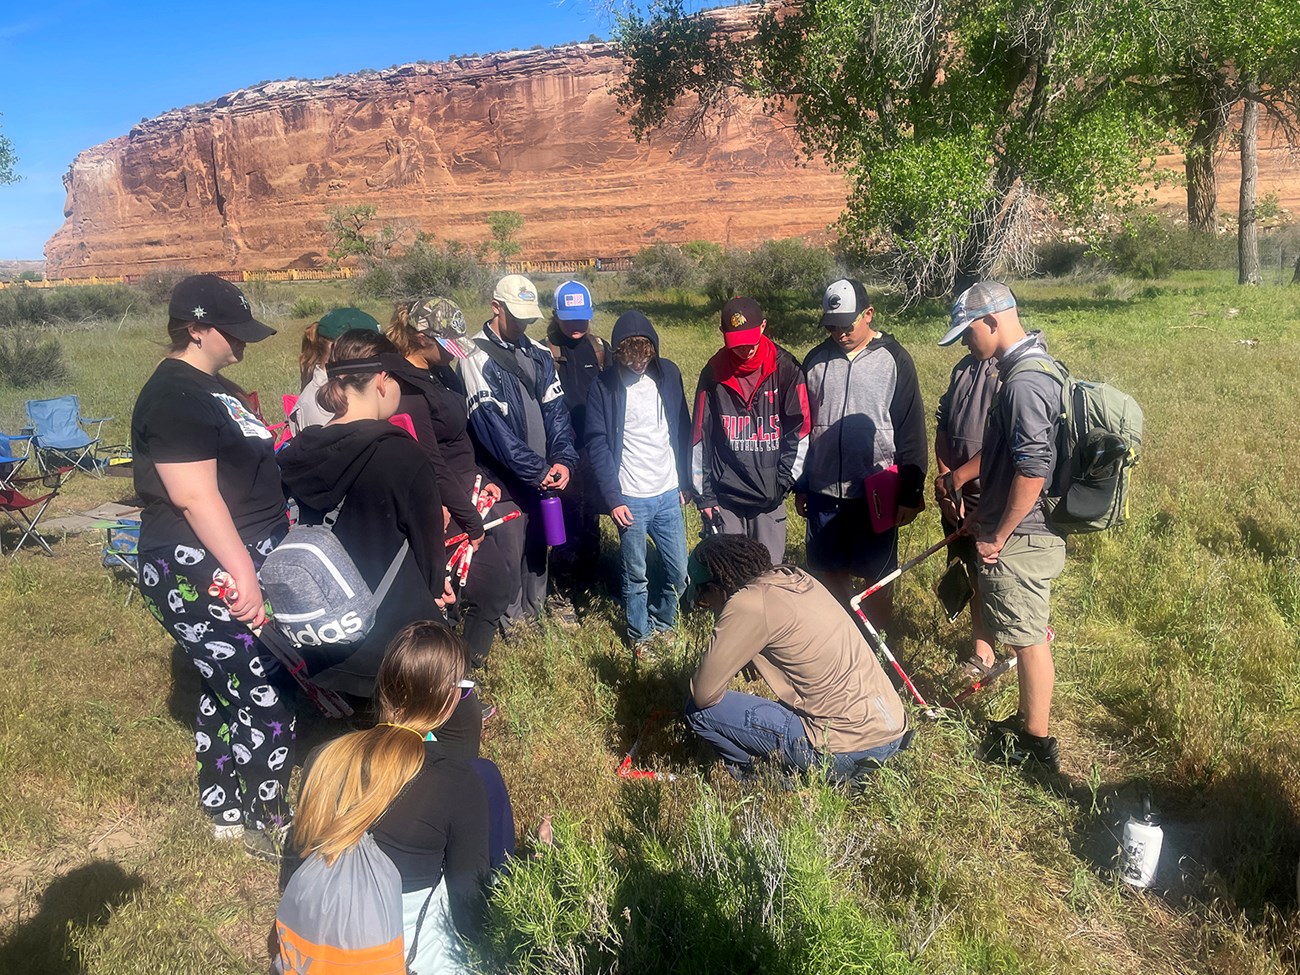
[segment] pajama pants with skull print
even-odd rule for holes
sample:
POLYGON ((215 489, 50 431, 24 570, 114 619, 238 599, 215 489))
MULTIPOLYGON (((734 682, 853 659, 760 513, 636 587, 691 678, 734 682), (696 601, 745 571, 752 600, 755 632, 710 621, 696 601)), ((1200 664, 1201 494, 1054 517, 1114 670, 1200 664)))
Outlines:
MULTIPOLYGON (((207 592, 220 565, 205 549, 183 545, 140 550, 140 588, 146 607, 183 649, 202 676, 195 731, 200 799, 205 812, 219 825, 242 824, 252 829, 286 825, 291 819, 286 794, 293 763, 295 720, 286 696, 291 680, 275 656, 255 638, 247 626, 232 617, 220 599, 207 592)), ((247 546, 257 568, 285 532, 247 546)))

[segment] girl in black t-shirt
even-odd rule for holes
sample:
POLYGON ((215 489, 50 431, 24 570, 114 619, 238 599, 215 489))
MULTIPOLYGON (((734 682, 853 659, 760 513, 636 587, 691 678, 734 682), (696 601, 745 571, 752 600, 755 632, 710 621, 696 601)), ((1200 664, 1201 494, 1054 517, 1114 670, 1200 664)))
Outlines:
POLYGON ((200 799, 217 839, 243 838, 251 855, 272 859, 277 857, 277 834, 290 818, 285 794, 293 762, 294 716, 280 694, 285 672, 255 636, 267 619, 256 569, 289 529, 271 432, 249 411, 238 388, 220 377, 220 370, 241 360, 246 346, 276 333, 251 316, 247 300, 237 287, 210 274, 185 278, 173 291, 169 312, 170 352, 140 391, 131 420, 136 491, 144 501, 139 550, 140 586, 146 607, 182 647, 202 677, 195 733, 200 799), (208 592, 220 571, 234 582, 227 602, 208 592))

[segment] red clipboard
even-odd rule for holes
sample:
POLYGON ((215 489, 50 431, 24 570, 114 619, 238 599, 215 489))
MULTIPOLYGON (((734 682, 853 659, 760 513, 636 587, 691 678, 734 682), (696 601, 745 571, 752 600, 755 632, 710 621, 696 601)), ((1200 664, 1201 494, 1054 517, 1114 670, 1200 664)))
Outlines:
POLYGON ((892 465, 868 476, 864 480, 865 493, 868 504, 872 530, 878 534, 884 533, 895 527, 898 522, 898 502, 901 480, 897 465, 892 465))

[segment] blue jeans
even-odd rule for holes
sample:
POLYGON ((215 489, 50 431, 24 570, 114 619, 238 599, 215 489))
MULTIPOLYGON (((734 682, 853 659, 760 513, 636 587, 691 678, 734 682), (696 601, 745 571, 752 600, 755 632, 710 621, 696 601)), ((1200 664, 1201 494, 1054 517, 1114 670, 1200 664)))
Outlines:
POLYGON ((654 498, 624 498, 634 520, 630 528, 619 528, 622 563, 622 594, 630 638, 635 644, 656 631, 674 627, 680 598, 686 586, 686 532, 678 491, 674 489, 654 498), (651 600, 649 592, 646 545, 647 534, 654 543, 663 567, 663 580, 651 600))
POLYGON ((755 758, 777 754, 786 767, 806 770, 816 765, 824 765, 831 781, 842 782, 854 778, 858 772, 858 763, 869 760, 882 763, 902 747, 904 736, 868 750, 835 754, 817 751, 808 739, 799 715, 783 703, 739 692, 726 691, 718 703, 708 708, 698 708, 693 700, 688 700, 684 718, 695 734, 712 745, 733 775, 739 777, 748 771, 755 758))

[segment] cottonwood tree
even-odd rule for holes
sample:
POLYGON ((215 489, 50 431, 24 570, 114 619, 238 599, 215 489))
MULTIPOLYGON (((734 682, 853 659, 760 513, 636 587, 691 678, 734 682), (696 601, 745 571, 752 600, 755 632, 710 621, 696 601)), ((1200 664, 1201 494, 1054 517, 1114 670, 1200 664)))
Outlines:
POLYGON ((504 267, 509 260, 521 252, 522 246, 518 238, 526 220, 520 213, 513 211, 492 211, 487 214, 485 220, 491 235, 491 240, 487 246, 496 256, 498 265, 504 267))
POLYGON ((334 268, 347 259, 371 260, 386 257, 397 249, 408 237, 405 226, 396 222, 379 220, 377 207, 369 204, 353 204, 329 208, 326 215, 326 231, 329 242, 327 253, 334 268))
POLYGON ((1252 187, 1258 163, 1252 162, 1260 112, 1275 122, 1274 129, 1291 146, 1300 144, 1297 116, 1300 103, 1300 8, 1291 0, 1180 0, 1157 8, 1162 28, 1151 35, 1154 49, 1147 69, 1152 95, 1166 102, 1173 123, 1186 128, 1185 165, 1188 226, 1209 233, 1217 229, 1217 183, 1214 167, 1234 109, 1242 110, 1243 122, 1239 145, 1243 153, 1241 243, 1249 251, 1246 239, 1254 231, 1252 187))
POLYGON ((17 159, 11 143, 4 135, 0 133, 0 185, 16 182, 19 178, 15 170, 17 159))
POLYGON ((1129 80, 1147 50, 1154 17, 1141 0, 812 0, 760 10, 751 31, 729 32, 715 18, 686 11, 681 0, 657 0, 646 11, 623 12, 614 23, 628 68, 617 95, 638 138, 667 124, 680 103, 687 133, 698 131, 739 93, 762 98, 773 114, 789 110, 804 150, 847 174, 851 189, 839 227, 848 244, 877 239, 890 246, 897 278, 909 298, 947 293, 1001 266, 1035 208, 1045 204, 1063 218, 1088 224, 1101 206, 1129 196, 1163 135, 1149 101, 1129 80))
POLYGON ((1241 111, 1238 147, 1242 161, 1238 200, 1238 275, 1241 285, 1261 282, 1257 214, 1258 132, 1261 113, 1274 122, 1274 131, 1291 149, 1300 146, 1300 18, 1293 0, 1182 0, 1159 9, 1164 28, 1152 35, 1153 46, 1147 71, 1152 93, 1166 104, 1171 121, 1184 126, 1188 133, 1185 154, 1188 224, 1194 231, 1217 231, 1217 186, 1215 163, 1234 107, 1241 111))

